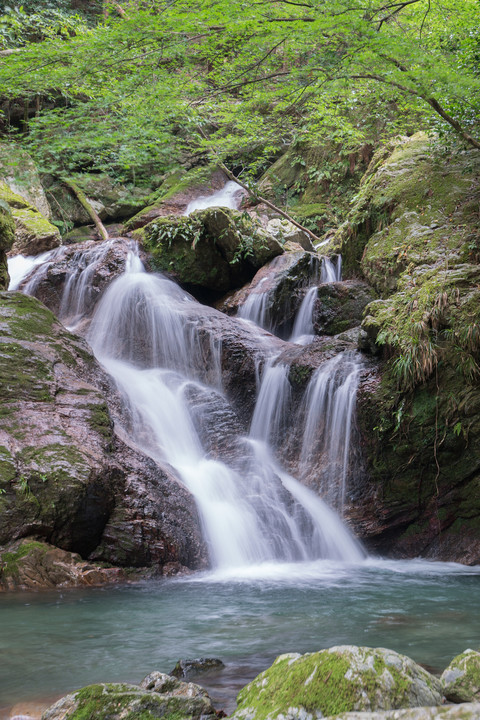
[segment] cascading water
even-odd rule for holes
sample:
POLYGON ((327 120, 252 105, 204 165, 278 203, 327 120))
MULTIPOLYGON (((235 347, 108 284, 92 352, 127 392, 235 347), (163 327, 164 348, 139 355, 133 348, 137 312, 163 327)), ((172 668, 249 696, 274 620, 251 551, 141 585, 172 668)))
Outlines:
MULTIPOLYGON (((275 402, 265 409, 268 393, 261 393, 252 425, 252 433, 257 439, 245 439, 241 467, 235 469, 224 462, 207 457, 193 424, 185 394, 185 387, 198 381, 195 363, 197 335, 186 323, 182 312, 187 304, 194 301, 169 280, 145 273, 136 259, 124 274, 113 282, 98 305, 87 337, 99 360, 115 380, 129 408, 132 423, 129 433, 140 447, 157 461, 168 462, 195 497, 201 514, 213 564, 217 567, 243 566, 268 561, 292 561, 326 557, 347 560, 358 560, 364 555, 357 543, 331 510, 318 498, 279 468, 271 455, 263 433, 253 430, 258 423, 277 422, 275 402)), ((265 372, 264 383, 271 373, 265 372)))
POLYGON ((244 190, 239 184, 233 181, 229 181, 222 189, 211 195, 207 196, 201 196, 191 201, 187 206, 184 215, 188 215, 195 211, 217 206, 234 209, 238 208, 244 190))
POLYGON ((312 456, 322 457, 321 492, 331 505, 342 515, 345 499, 345 487, 349 464, 350 444, 360 366, 354 354, 346 352, 339 354, 322 365, 313 375, 308 386, 304 401, 306 417, 300 461, 301 472, 306 473, 309 467, 312 456))

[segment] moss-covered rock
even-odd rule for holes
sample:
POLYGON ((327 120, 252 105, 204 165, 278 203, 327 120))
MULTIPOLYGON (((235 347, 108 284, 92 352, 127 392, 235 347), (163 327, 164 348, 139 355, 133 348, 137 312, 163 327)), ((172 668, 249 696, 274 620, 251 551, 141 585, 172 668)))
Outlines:
POLYGON ((200 720, 215 717, 215 710, 206 691, 197 685, 183 682, 173 677, 155 671, 145 678, 139 686, 116 683, 91 685, 61 699, 43 713, 42 720, 84 720, 89 719, 104 720, 200 720))
POLYGON ((155 268, 168 273, 179 282, 193 291, 199 288, 220 293, 240 286, 254 275, 255 271, 271 258, 284 252, 281 245, 263 231, 262 227, 244 214, 223 208, 211 208, 196 212, 189 216, 159 218, 134 233, 146 250, 152 254, 152 262, 155 268))
POLYGON ((27 203, 37 209, 45 218, 49 219, 51 215, 51 210, 36 166, 32 159, 24 150, 14 143, 2 142, 0 146, 0 179, 10 188, 12 192, 23 197, 27 203))
POLYGON ((238 709, 233 716, 236 720, 270 720, 281 717, 304 719, 330 716, 354 710, 371 711, 442 704, 441 685, 439 681, 407 657, 392 651, 380 648, 375 649, 351 646, 339 646, 306 655, 291 654, 279 656, 273 665, 262 673, 238 694, 238 709))
MULTIPOLYGON (((84 193, 101 219, 109 221, 120 221, 134 214, 144 207, 148 200, 150 193, 149 189, 138 187, 132 184, 126 184, 119 183, 109 176, 101 173, 78 173, 69 177, 84 193)), ((52 204, 52 210, 55 221, 63 228, 64 234, 74 225, 81 225, 91 222, 91 218, 68 186, 57 178, 48 175, 43 178, 50 197, 54 200, 52 204)))
POLYGON ((15 224, 15 239, 11 250, 12 254, 34 255, 56 247, 62 242, 58 229, 50 223, 48 219, 34 206, 29 204, 21 195, 12 191, 10 187, 0 181, 0 200, 9 205, 15 224))
POLYGON ((342 713, 329 720, 477 720, 480 716, 480 704, 474 703, 468 703, 456 706, 451 705, 432 707, 422 707, 402 710, 368 713, 366 714, 362 712, 342 713))
POLYGON ((480 652, 468 648, 466 651, 455 657, 443 673, 441 677, 445 696, 450 701, 459 703, 468 702, 480 702, 480 652))
POLYGON ((8 289, 9 279, 7 263, 7 253, 11 248, 15 239, 15 224, 8 204, 4 201, 0 199, 0 290, 8 289))

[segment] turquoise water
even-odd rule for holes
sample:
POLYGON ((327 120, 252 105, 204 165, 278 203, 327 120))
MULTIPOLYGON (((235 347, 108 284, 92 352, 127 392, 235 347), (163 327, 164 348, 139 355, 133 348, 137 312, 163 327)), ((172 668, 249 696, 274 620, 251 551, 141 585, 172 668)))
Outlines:
POLYGON ((152 670, 170 671, 178 659, 205 656, 222 658, 226 670, 196 678, 208 688, 219 706, 231 711, 237 690, 270 664, 277 655, 288 651, 307 652, 339 644, 351 644, 388 647, 408 655, 437 673, 443 670, 452 657, 468 647, 480 646, 480 567, 468 568, 448 563, 369 561, 355 566, 319 562, 306 565, 273 565, 247 569, 243 576, 209 575, 110 588, 7 595, 0 597, 0 708, 22 701, 55 696, 96 681, 139 681, 152 670))

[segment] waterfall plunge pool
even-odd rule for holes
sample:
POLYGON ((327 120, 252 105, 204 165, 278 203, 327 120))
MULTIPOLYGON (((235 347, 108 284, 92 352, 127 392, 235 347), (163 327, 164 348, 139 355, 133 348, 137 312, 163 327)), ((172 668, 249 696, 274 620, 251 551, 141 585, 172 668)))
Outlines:
POLYGON ((244 571, 194 575, 186 578, 151 581, 135 585, 35 593, 8 594, 0 597, 1 618, 0 653, 3 659, 0 675, 0 709, 24 701, 49 700, 90 683, 123 681, 137 683, 152 670, 171 671, 179 658, 218 657, 225 663, 226 669, 191 678, 208 689, 217 708, 233 711, 238 690, 269 665, 277 655, 286 652, 308 652, 343 643, 391 648, 407 655, 434 672, 441 672, 455 655, 480 643, 480 617, 477 600, 480 581, 480 568, 424 561, 391 561, 370 559, 358 564, 340 564, 329 561, 249 567, 244 571))

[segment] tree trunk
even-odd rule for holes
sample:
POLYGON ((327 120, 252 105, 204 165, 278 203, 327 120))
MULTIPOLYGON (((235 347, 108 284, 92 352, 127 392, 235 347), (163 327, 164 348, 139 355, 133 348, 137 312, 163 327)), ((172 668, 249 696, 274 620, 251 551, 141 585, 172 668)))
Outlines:
POLYGON ((94 223, 102 240, 108 240, 109 235, 100 218, 84 193, 76 183, 72 180, 63 178, 62 180, 71 190, 94 223))

